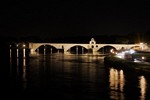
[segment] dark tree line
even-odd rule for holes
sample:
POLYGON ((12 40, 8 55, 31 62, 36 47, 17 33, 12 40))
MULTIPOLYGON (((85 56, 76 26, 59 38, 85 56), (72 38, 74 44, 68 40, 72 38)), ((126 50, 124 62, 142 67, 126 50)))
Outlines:
POLYGON ((150 31, 143 33, 136 33, 134 32, 126 34, 114 35, 99 35, 93 36, 95 35, 91 36, 83 36, 69 37, 53 38, 47 37, 35 36, 31 36, 15 37, 8 37, 2 38, 0 39, 1 43, 4 42, 10 42, 8 43, 15 42, 38 42, 36 43, 41 42, 62 43, 90 43, 88 42, 92 39, 90 38, 94 38, 97 43, 101 43, 118 44, 131 44, 135 43, 144 42, 150 44, 150 31))

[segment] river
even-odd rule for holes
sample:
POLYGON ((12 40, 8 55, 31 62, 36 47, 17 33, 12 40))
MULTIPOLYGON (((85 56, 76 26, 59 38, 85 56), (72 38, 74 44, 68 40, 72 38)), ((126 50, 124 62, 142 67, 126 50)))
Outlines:
POLYGON ((127 100, 131 99, 136 100, 145 100, 150 99, 150 77, 148 76, 132 70, 115 69, 115 67, 111 65, 105 66, 103 60, 103 56, 97 55, 98 56, 90 55, 76 55, 52 54, 44 55, 42 54, 31 56, 27 54, 25 49, 21 50, 13 49, 15 50, 8 50, 8 51, 4 59, 1 60, 3 64, 1 69, 1 82, 5 84, 1 84, 2 90, 2 94, 6 100, 8 98, 25 100, 30 99, 50 99, 54 100, 58 99, 71 100, 100 100, 98 99, 105 100, 127 100))

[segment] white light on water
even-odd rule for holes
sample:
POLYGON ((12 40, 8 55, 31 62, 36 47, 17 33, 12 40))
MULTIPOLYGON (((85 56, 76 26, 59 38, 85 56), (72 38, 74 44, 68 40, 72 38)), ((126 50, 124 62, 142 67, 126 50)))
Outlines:
POLYGON ((118 58, 124 58, 125 52, 121 52, 116 55, 118 58))
POLYGON ((131 55, 132 54, 136 52, 132 49, 129 51, 131 55))
POLYGON ((146 57, 142 56, 142 60, 146 59, 144 58, 146 57))
POLYGON ((135 50, 131 49, 129 50, 123 51, 117 54, 117 57, 120 58, 125 58, 123 57, 127 54, 131 54, 135 53, 135 50))

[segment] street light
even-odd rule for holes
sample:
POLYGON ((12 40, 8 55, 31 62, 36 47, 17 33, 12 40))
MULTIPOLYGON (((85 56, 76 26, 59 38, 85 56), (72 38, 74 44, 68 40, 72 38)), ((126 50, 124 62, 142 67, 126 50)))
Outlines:
POLYGON ((142 61, 144 61, 145 57, 143 55, 142 57, 142 61))
POLYGON ((23 44, 23 47, 25 47, 25 44, 23 44))
POLYGON ((110 52, 113 53, 113 49, 111 49, 110 52))

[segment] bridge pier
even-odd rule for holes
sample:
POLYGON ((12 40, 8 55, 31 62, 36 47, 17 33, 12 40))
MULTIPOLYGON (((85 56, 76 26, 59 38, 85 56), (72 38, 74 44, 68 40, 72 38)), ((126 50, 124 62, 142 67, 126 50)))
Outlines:
POLYGON ((36 49, 30 49, 30 54, 33 55, 37 54, 35 50, 36 49))
POLYGON ((65 51, 64 50, 64 54, 71 54, 69 52, 65 51))

